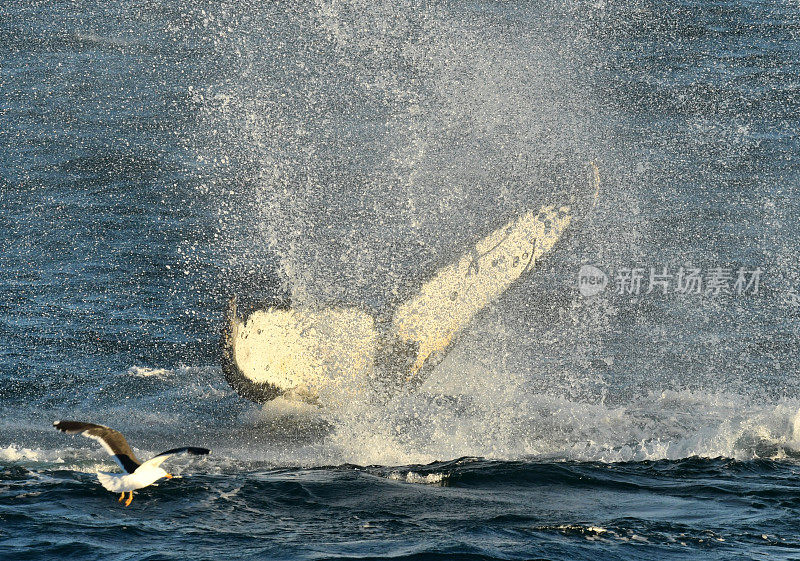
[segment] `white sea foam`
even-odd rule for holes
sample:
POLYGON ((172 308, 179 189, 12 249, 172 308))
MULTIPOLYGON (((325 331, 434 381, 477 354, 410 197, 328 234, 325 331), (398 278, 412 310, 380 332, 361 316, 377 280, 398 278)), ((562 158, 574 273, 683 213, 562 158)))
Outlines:
POLYGON ((127 371, 129 375, 141 378, 148 378, 152 377, 157 378, 168 378, 174 374, 173 370, 161 368, 152 368, 137 366, 131 366, 127 371))
MULTIPOLYGON (((525 376, 507 376, 505 385, 496 383, 501 373, 489 374, 479 366, 455 370, 456 360, 450 358, 418 392, 398 395, 383 405, 354 399, 331 410, 295 400, 278 399, 261 408, 244 402, 220 380, 219 368, 178 369, 151 391, 99 409, 92 420, 113 426, 129 436, 139 456, 145 458, 173 445, 201 445, 213 449, 204 469, 224 472, 244 466, 311 466, 344 464, 398 466, 424 464, 467 456, 503 460, 564 460, 614 462, 704 457, 767 458, 795 461, 800 457, 800 399, 785 399, 772 402, 741 394, 703 390, 669 390, 649 392, 614 404, 601 398, 577 400, 542 392, 525 384, 525 376), (232 405, 241 409, 239 415, 231 416, 232 405)), ((14 423, 0 427, 0 434, 26 434, 25 438, 9 437, 0 441, 0 461, 36 465, 54 465, 90 472, 115 466, 92 441, 52 434, 50 424, 42 425, 40 437, 35 426, 14 423)), ((398 470, 395 477, 408 482, 436 484, 438 475, 421 475, 416 471, 398 470)), ((67 414, 77 418, 82 411, 67 414)))
POLYGON ((445 484, 448 478, 448 475, 444 473, 438 473, 422 474, 412 471, 406 472, 391 472, 388 477, 392 480, 418 484, 433 485, 441 485, 445 484))
POLYGON ((0 449, 0 460, 20 462, 18 461, 39 461, 42 455, 40 451, 18 446, 14 444, 12 444, 0 449))
POLYGON ((6 446, 0 448, 0 462, 11 462, 34 468, 40 466, 92 473, 98 470, 112 470, 116 469, 116 464, 102 452, 91 450, 91 445, 85 449, 80 449, 71 447, 57 448, 50 449, 37 447, 28 447, 15 443, 11 443, 6 446))
POLYGON ((768 405, 739 395, 702 393, 685 390, 649 393, 627 404, 610 406, 600 403, 578 402, 536 394, 519 395, 511 402, 473 399, 441 400, 423 395, 409 396, 384 408, 340 416, 330 442, 337 446, 344 461, 362 464, 404 465, 473 456, 504 460, 529 459, 554 459, 609 462, 678 459, 694 456, 745 459, 761 457, 781 459, 793 456, 800 448, 796 426, 800 408, 800 400, 786 400, 768 405))

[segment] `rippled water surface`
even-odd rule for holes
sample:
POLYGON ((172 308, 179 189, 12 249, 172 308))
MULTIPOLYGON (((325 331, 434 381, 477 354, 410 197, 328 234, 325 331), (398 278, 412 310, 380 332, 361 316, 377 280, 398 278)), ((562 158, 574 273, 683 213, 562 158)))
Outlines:
POLYGON ((799 558, 800 470, 798 191, 800 172, 800 8, 791 2, 571 2, 555 8, 545 3, 307 2, 11 2, 0 5, 0 511, 1 559, 544 559, 799 558), (546 261, 479 316, 417 392, 402 393, 385 403, 345 403, 323 409, 280 399, 263 407, 242 399, 224 383, 218 337, 227 298, 234 293, 249 305, 355 306, 380 318, 489 231, 563 187, 564 178, 591 160, 597 163, 603 184, 596 208, 573 227, 546 261), (82 419, 119 428, 142 457, 179 445, 209 446, 209 458, 173 460, 169 470, 183 476, 140 491, 127 509, 99 485, 93 472, 114 467, 95 442, 54 432, 56 419, 82 419), (679 291, 678 276, 694 268, 707 285, 715 270, 729 274, 724 290, 679 291), (609 286, 592 297, 578 291, 580 266, 591 264, 607 275, 609 286), (758 271, 760 285, 736 285, 738 275, 758 271), (642 275, 637 291, 622 279, 635 269, 642 275))

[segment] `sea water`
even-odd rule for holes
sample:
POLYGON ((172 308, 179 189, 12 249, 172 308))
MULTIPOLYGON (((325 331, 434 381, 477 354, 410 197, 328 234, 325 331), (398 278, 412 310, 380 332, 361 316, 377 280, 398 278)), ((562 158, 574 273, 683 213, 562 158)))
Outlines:
POLYGON ((800 8, 796 2, 695 1, 493 2, 339 1, 295 2, 10 2, 0 10, 0 559, 705 559, 798 558, 800 499, 798 180, 800 176, 800 8), (280 399, 263 407, 243 400, 223 381, 218 336, 229 295, 259 306, 356 307, 381 319, 477 240, 527 209, 541 206, 591 160, 598 165, 602 189, 595 208, 577 221, 548 258, 475 319, 418 391, 400 393, 387 402, 356 401, 326 408, 280 399), (115 466, 94 441, 57 434, 50 424, 57 419, 87 420, 121 429, 141 458, 178 445, 208 446, 212 456, 171 460, 172 479, 140 491, 126 509, 92 475, 115 466))

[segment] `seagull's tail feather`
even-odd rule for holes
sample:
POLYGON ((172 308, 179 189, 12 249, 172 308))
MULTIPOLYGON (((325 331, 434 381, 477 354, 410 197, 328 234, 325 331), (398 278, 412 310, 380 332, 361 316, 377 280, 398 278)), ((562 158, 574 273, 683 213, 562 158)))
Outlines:
MULTIPOLYGON (((117 474, 99 471, 97 473, 97 477, 102 486, 108 491, 117 492, 123 492, 122 486, 124 486, 122 478, 117 474)), ((126 492, 129 489, 125 489, 126 492)))

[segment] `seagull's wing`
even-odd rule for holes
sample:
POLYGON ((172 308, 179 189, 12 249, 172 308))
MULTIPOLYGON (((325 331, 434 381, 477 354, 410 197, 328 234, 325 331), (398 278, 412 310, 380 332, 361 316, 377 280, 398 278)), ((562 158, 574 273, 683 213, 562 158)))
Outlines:
POLYGON ((53 424, 56 429, 67 434, 78 434, 100 442, 103 447, 127 473, 133 473, 141 463, 136 457, 123 435, 117 431, 106 426, 76 421, 57 421, 53 424))
POLYGON ((182 447, 173 449, 162 452, 140 465, 147 468, 152 468, 160 466, 164 461, 174 455, 182 453, 187 453, 191 455, 205 455, 210 453, 210 450, 205 448, 193 447, 182 447))

